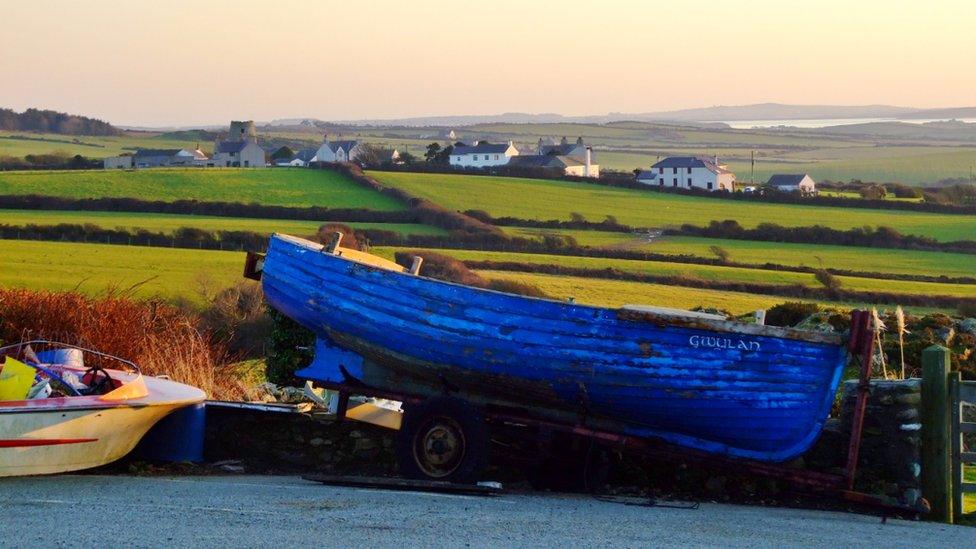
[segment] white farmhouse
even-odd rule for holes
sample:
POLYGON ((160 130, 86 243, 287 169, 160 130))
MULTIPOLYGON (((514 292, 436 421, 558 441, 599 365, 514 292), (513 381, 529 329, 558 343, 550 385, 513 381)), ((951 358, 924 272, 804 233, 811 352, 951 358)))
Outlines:
POLYGON ((454 147, 449 159, 451 166, 466 168, 479 168, 506 165, 512 157, 518 156, 519 152, 511 140, 506 144, 493 144, 481 141, 472 146, 458 145, 454 147))
POLYGON ((355 160, 361 146, 359 142, 354 140, 330 141, 325 134, 323 143, 319 148, 311 162, 326 162, 330 163, 341 162, 350 162, 355 160))
POLYGON ((689 189, 701 189, 711 191, 734 191, 735 176, 726 166, 719 163, 717 158, 692 156, 666 158, 656 163, 647 171, 640 171, 637 176, 637 181, 644 184, 665 187, 689 189))
POLYGON ((766 185, 780 192, 795 192, 804 195, 812 195, 816 194, 816 182, 807 174, 775 174, 770 177, 766 185))

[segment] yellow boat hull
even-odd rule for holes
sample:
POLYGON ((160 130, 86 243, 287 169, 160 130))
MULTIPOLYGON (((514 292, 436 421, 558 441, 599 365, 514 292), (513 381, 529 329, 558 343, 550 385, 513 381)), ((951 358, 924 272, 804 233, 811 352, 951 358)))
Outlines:
POLYGON ((124 382, 136 388, 145 383, 145 390, 124 391, 126 384, 117 391, 101 397, 71 397, 0 403, 0 477, 49 474, 81 470, 108 464, 127 455, 154 425, 173 411, 203 401, 206 394, 198 389, 166 380, 137 376, 113 371, 113 378, 124 378, 124 382))

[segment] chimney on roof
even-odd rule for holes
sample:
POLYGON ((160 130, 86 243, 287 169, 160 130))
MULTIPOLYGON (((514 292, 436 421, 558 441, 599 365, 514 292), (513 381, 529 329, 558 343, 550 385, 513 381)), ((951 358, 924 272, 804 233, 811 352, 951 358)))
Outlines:
POLYGON ((577 145, 582 145, 584 144, 583 140, 581 136, 579 136, 577 140, 577 145))
POLYGON ((717 155, 715 155, 714 158, 714 163, 717 168, 719 165, 719 163, 717 155))
POLYGON ((568 143, 568 141, 566 137, 564 136, 561 138, 560 145, 567 145, 568 143))
POLYGON ((584 177, 590 178, 591 169, 592 151, 591 147, 587 146, 585 154, 584 177))

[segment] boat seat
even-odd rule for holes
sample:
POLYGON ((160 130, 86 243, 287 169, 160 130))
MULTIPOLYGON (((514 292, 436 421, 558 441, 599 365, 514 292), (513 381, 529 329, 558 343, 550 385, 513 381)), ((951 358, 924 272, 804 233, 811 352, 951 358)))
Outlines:
POLYGON ((678 309, 652 306, 632 304, 625 304, 620 309, 622 310, 646 313, 663 316, 681 317, 724 321, 728 319, 725 316, 695 311, 691 311, 678 309))

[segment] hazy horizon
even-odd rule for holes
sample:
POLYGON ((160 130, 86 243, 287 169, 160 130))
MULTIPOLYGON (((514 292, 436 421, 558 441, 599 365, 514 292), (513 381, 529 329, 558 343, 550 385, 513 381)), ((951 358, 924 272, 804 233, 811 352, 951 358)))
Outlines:
POLYGON ((295 0, 273 4, 246 0, 199 3, 177 0, 164 4, 47 0, 4 7, 0 28, 0 71, 6 76, 0 90, 0 106, 22 110, 28 107, 48 108, 100 118, 124 126, 220 125, 231 119, 269 120, 295 118, 345 120, 525 113, 556 113, 573 116, 650 112, 713 106, 770 103, 817 105, 889 105, 924 108, 972 106, 975 77, 968 69, 976 38, 968 28, 976 7, 960 0, 923 4, 912 2, 736 2, 700 0, 682 3, 617 0, 597 5, 576 0, 530 3, 501 0, 482 6, 427 1, 342 3, 295 0))

